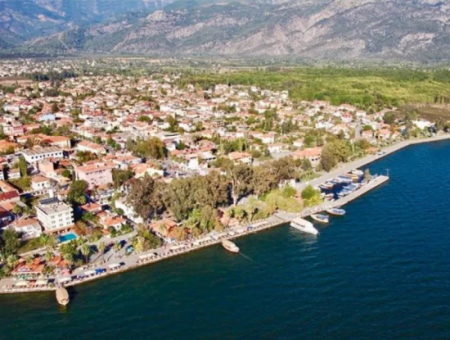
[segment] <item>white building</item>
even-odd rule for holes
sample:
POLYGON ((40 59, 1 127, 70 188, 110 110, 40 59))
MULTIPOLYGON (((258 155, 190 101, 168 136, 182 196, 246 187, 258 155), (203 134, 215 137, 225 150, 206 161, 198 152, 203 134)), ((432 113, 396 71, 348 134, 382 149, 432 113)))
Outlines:
POLYGON ((65 231, 69 229, 73 226, 74 222, 73 211, 72 207, 62 202, 58 198, 52 197, 40 201, 36 208, 37 216, 38 220, 42 225, 46 233, 56 233, 65 231))
POLYGON ((59 148, 55 147, 48 147, 46 148, 45 148, 25 150, 21 152, 25 159, 29 164, 38 163, 38 162, 43 160, 52 158, 53 159, 63 159, 63 150, 59 148))

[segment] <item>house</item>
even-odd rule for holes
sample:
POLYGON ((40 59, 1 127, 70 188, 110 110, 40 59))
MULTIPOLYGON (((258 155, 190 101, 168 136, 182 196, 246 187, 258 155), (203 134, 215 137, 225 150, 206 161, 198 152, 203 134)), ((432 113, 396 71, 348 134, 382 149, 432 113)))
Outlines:
POLYGON ((287 146, 285 144, 281 143, 273 143, 268 145, 268 149, 270 153, 280 153, 286 150, 287 148, 287 146))
POLYGON ((54 163, 48 160, 44 160, 44 161, 38 163, 38 168, 41 173, 45 176, 50 177, 55 177, 57 176, 57 172, 56 172, 54 167, 54 163))
POLYGON ((71 143, 69 138, 64 136, 48 136, 41 134, 37 137, 42 141, 48 143, 48 145, 61 148, 64 149, 68 149, 71 147, 71 143))
POLYGON ((299 139, 293 142, 293 146, 297 148, 302 148, 304 147, 304 143, 302 139, 299 139))
POLYGON ((147 174, 152 177, 163 177, 164 175, 164 171, 160 168, 154 165, 143 163, 139 163, 141 164, 136 164, 131 166, 131 168, 134 172, 136 178, 140 178, 145 176, 147 174))
POLYGON ((23 218, 15 221, 11 224, 11 228, 15 231, 20 234, 21 240, 24 241, 35 238, 41 236, 42 232, 42 228, 39 222, 36 218, 23 218))
POLYGON ((106 149, 102 146, 88 141, 82 141, 78 143, 76 147, 77 151, 88 152, 90 152, 99 155, 105 154, 107 153, 106 149))
POLYGON ((308 159, 311 163, 314 167, 315 166, 320 162, 322 149, 321 147, 315 147, 313 148, 308 148, 301 150, 296 151, 292 153, 293 158, 297 160, 300 159, 308 159))
POLYGON ((51 197, 49 198, 40 200, 36 208, 37 218, 43 227, 46 233, 61 233, 70 230, 73 226, 74 222, 73 211, 72 207, 55 197, 51 197))
POLYGON ((149 228, 154 232, 157 234, 161 235, 166 238, 169 237, 171 230, 177 226, 176 222, 170 219, 161 219, 163 220, 156 221, 151 224, 149 228))
POLYGON ((120 198, 115 201, 115 205, 116 209, 118 209, 122 210, 125 216, 130 220, 137 224, 143 223, 143 219, 136 213, 134 207, 126 202, 126 197, 121 197, 123 198, 120 198))
POLYGON ((251 154, 244 152, 232 152, 228 154, 228 158, 236 163, 237 162, 239 162, 245 164, 252 164, 253 160, 251 154))
POLYGON ((16 168, 10 168, 12 169, 8 169, 7 175, 8 179, 18 179, 22 176, 21 175, 20 169, 16 168))
POLYGON ((103 211, 103 209, 101 205, 96 203, 87 203, 89 204, 82 205, 80 208, 83 214, 86 213, 91 213, 95 215, 103 211))
POLYGON ((126 224, 126 219, 118 215, 113 214, 105 212, 103 212, 97 215, 100 217, 100 221, 103 225, 105 229, 113 228, 117 230, 121 230, 122 226, 126 224))
POLYGON ((112 172, 113 166, 109 163, 99 162, 88 164, 88 165, 76 167, 75 170, 76 178, 79 180, 84 180, 88 183, 90 187, 93 187, 105 184, 112 183, 113 181, 112 172))
POLYGON ((45 177, 41 176, 35 176, 31 178, 31 189, 34 191, 43 191, 43 190, 51 188, 51 183, 49 179, 45 177))

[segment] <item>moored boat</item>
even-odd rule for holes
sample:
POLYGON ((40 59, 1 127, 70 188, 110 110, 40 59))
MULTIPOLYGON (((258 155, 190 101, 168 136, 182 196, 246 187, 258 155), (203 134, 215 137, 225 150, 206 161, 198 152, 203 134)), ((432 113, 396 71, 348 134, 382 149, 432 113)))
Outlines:
POLYGON ((300 231, 310 234, 315 235, 319 234, 318 230, 314 228, 313 224, 310 222, 301 218, 296 218, 292 220, 291 225, 291 226, 300 231))
POLYGON ((65 306, 70 302, 70 300, 69 295, 67 291, 64 287, 61 287, 56 290, 56 298, 59 304, 65 306))
POLYGON ((363 176, 364 174, 365 173, 361 170, 355 169, 356 170, 352 170, 351 173, 351 174, 359 176, 363 176))
POLYGON ((222 242, 222 246, 227 250, 233 253, 237 253, 239 252, 239 248, 232 242, 228 240, 223 240, 222 242))
POLYGON ((327 213, 331 215, 338 216, 344 216, 346 212, 345 211, 345 210, 337 208, 333 208, 326 210, 327 213))
POLYGON ((312 214, 311 217, 314 220, 321 223, 329 223, 329 216, 325 214, 312 214))

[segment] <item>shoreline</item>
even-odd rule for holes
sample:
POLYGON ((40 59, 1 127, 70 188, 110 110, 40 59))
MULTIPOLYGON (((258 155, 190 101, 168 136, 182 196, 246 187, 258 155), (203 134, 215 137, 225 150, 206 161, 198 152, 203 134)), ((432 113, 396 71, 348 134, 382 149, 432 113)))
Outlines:
POLYGON ((310 181, 302 183, 299 183, 296 187, 297 190, 303 190, 306 186, 311 185, 315 187, 344 173, 350 172, 351 170, 358 169, 374 162, 382 159, 401 150, 410 146, 421 144, 437 142, 443 141, 450 140, 450 134, 445 134, 443 135, 438 135, 433 137, 420 139, 410 140, 406 140, 389 146, 381 150, 385 154, 379 155, 368 155, 350 162, 341 164, 330 172, 322 175, 310 181))
MULTIPOLYGON (((166 260, 176 256, 185 254, 211 246, 219 244, 225 239, 232 240, 278 226, 289 224, 294 217, 307 217, 312 214, 333 207, 342 206, 356 199, 381 185, 390 179, 386 176, 382 176, 368 183, 367 187, 359 190, 348 196, 333 202, 326 202, 321 205, 305 210, 298 214, 291 214, 282 212, 278 212, 264 220, 256 221, 244 226, 237 226, 224 232, 218 233, 216 237, 206 236, 200 239, 169 247, 165 247, 138 254, 134 254, 127 258, 123 259, 124 265, 117 269, 109 269, 103 273, 85 277, 79 280, 75 280, 64 285, 66 287, 72 287, 87 283, 116 274, 123 273, 150 264, 166 260), (145 260, 142 258, 148 256, 145 260)), ((450 140, 450 134, 409 141, 404 141, 383 149, 384 155, 369 155, 349 163, 343 164, 331 172, 323 175, 311 181, 300 184, 296 189, 300 190, 308 185, 316 186, 342 174, 374 162, 412 145, 450 140)), ((55 291, 57 287, 45 287, 8 289, 7 287, 17 280, 10 278, 0 280, 8 282, 0 287, 0 294, 11 294, 26 293, 49 292, 55 291)), ((77 269, 73 271, 73 275, 80 275, 84 270, 77 274, 77 269)))

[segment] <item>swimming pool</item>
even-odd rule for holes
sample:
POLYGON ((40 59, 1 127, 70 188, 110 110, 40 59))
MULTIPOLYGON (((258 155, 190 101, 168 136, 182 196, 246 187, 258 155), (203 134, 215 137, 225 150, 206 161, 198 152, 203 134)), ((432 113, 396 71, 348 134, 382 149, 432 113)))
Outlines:
POLYGON ((60 243, 64 243, 77 239, 77 235, 74 233, 67 233, 69 234, 62 235, 58 237, 58 239, 60 243))

